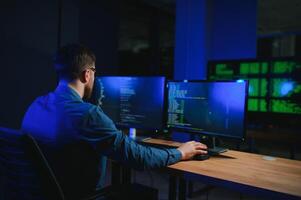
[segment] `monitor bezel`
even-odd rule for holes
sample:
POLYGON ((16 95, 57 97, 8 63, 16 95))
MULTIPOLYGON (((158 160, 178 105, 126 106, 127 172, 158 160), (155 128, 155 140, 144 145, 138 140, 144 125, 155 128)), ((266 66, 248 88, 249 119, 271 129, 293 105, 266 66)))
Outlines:
POLYGON ((219 80, 215 81, 207 80, 187 80, 183 79, 185 80, 167 80, 166 83, 167 90, 166 88, 167 97, 166 102, 167 100, 166 107, 167 107, 166 114, 166 126, 169 131, 178 131, 187 133, 192 134, 203 135, 211 137, 217 137, 233 139, 243 141, 246 139, 246 131, 247 113, 248 93, 248 81, 246 80, 239 80, 241 79, 235 80, 219 80), (240 137, 233 136, 206 131, 196 130, 191 129, 187 128, 174 126, 170 126, 167 124, 168 120, 168 108, 169 104, 168 97, 168 83, 172 82, 179 83, 217 83, 223 83, 227 82, 234 83, 239 81, 242 81, 246 83, 245 86, 245 100, 244 104, 243 127, 242 136, 240 137))

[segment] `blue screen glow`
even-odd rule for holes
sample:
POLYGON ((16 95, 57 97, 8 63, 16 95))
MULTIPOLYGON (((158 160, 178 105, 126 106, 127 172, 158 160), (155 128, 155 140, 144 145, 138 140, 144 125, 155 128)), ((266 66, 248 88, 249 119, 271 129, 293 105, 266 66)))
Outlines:
POLYGON ((164 89, 165 77, 144 77, 122 76, 105 76, 103 77, 98 77, 103 89, 102 109, 114 122, 119 127, 148 129, 158 129, 162 128, 164 95, 164 89))
POLYGON ((168 82, 168 127, 183 129, 186 131, 198 132, 213 135, 220 135, 229 137, 240 138, 244 138, 244 123, 247 93, 248 89, 247 86, 247 82, 234 82, 190 82, 186 83, 180 82, 168 82))

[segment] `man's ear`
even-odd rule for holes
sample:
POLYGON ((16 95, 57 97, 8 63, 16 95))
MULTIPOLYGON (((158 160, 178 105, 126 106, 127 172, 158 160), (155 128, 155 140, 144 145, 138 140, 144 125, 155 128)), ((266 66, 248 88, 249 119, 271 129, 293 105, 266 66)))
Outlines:
POLYGON ((90 74, 89 74, 88 70, 83 70, 85 71, 81 72, 80 77, 80 81, 83 83, 87 83, 88 82, 90 78, 90 74))

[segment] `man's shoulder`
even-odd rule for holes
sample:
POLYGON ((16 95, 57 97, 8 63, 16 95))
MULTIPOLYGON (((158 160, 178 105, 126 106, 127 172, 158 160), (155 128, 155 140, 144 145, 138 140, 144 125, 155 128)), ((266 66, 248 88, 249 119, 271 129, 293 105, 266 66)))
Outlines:
POLYGON ((36 106, 40 105, 44 105, 46 104, 53 99, 52 95, 53 94, 49 93, 41 96, 36 97, 32 102, 28 108, 29 109, 30 109, 36 106))
POLYGON ((93 104, 87 103, 86 102, 88 108, 87 117, 88 118, 93 121, 97 121, 101 124, 103 125, 106 124, 110 124, 110 126, 115 126, 113 122, 103 111, 100 107, 93 104))
POLYGON ((86 101, 84 106, 88 109, 87 110, 89 115, 103 115, 104 113, 100 107, 90 103, 86 103, 86 101))

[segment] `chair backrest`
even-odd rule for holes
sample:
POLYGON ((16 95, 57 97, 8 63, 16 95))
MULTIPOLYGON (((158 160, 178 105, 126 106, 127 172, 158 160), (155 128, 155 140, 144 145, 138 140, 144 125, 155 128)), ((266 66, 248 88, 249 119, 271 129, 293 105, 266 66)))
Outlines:
POLYGON ((1 175, 0 190, 0 198, 5 199, 21 199, 25 200, 28 199, 32 200, 45 199, 54 199, 63 200, 64 196, 56 179, 43 154, 35 140, 29 135, 23 135, 20 131, 6 128, 0 128, 0 170, 1 175))
POLYGON ((51 159, 51 163, 56 172, 56 176, 64 192, 66 198, 71 199, 78 199, 83 198, 95 192, 96 186, 99 180, 100 174, 100 157, 91 145, 84 141, 80 140, 78 141, 69 143, 64 145, 60 148, 53 154, 53 158, 51 159))
POLYGON ((63 192, 48 162, 38 144, 32 136, 28 134, 24 134, 21 138, 24 143, 24 148, 26 153, 33 164, 43 186, 42 189, 45 195, 48 199, 63 200, 65 199, 63 192))
POLYGON ((32 163, 28 159, 24 151, 22 144, 20 140, 21 134, 19 131, 11 129, 4 128, 0 128, 0 164, 2 173, 1 179, 0 194, 2 195, 2 199, 43 199, 40 190, 39 182, 36 175, 32 163))
POLYGON ((22 139, 24 144, 25 150, 33 164, 43 186, 43 192, 51 199, 70 199, 74 200, 78 199, 82 199, 95 193, 97 183, 100 176, 99 167, 99 156, 91 145, 84 141, 80 140, 66 144, 59 148, 42 142, 41 145, 47 154, 47 160, 45 157, 39 145, 41 141, 39 143, 29 134, 23 134, 22 139))

